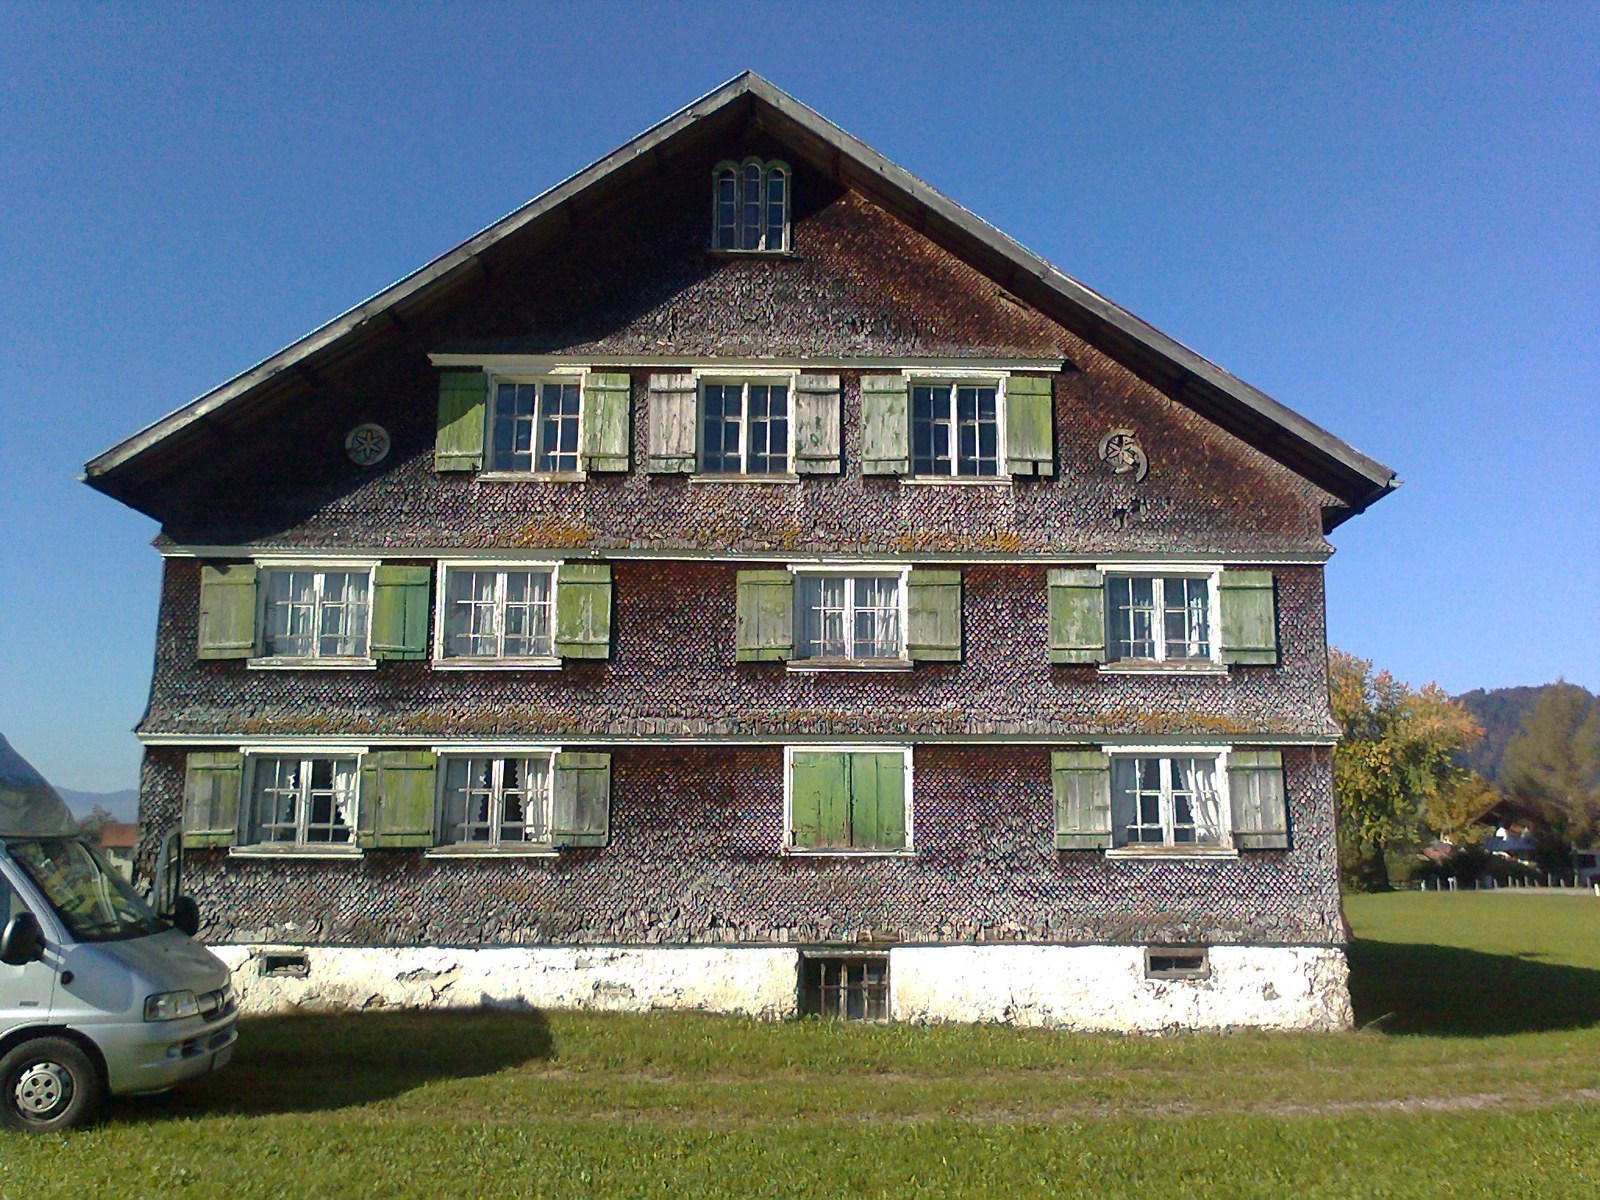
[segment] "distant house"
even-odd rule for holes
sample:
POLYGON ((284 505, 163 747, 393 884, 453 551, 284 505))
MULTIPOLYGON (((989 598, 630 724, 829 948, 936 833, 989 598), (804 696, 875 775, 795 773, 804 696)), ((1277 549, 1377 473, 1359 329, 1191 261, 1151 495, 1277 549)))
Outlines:
POLYGON ((96 845, 108 862, 130 880, 133 878, 134 855, 140 827, 135 823, 108 821, 101 826, 95 840, 96 845))
POLYGON ((248 1006, 496 1003, 1025 1022, 1070 1028, 1339 1027, 1350 1020, 1334 833, 1323 579, 1328 531, 1388 494, 1394 473, 1092 292, 760 78, 743 74, 383 292, 87 464, 90 485, 159 520, 163 579, 140 801, 144 853, 181 828, 185 878, 248 1006))

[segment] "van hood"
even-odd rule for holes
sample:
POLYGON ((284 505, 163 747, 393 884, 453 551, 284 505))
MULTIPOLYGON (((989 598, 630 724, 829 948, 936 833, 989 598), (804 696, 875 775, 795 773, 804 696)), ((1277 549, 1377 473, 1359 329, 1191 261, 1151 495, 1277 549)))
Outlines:
POLYGON ((159 933, 132 939, 92 943, 95 950, 119 961, 134 975, 144 980, 153 992, 188 990, 198 995, 227 986, 232 978, 229 968, 206 948, 179 930, 168 929, 159 933))

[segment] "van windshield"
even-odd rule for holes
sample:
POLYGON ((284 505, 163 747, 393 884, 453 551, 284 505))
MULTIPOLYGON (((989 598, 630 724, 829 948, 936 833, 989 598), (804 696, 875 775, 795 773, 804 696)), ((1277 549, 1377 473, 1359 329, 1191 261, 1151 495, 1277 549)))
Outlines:
POLYGON ((79 942, 94 942, 127 939, 158 932, 168 927, 119 876, 112 872, 88 846, 73 838, 11 840, 5 844, 13 861, 19 864, 79 942))

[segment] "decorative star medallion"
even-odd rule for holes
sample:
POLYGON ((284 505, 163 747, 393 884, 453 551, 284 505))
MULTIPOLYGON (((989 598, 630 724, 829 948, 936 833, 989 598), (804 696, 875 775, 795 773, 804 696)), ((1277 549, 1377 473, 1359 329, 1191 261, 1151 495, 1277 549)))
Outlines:
POLYGON ((1102 437, 1098 444, 1098 456, 1109 465, 1114 475, 1133 473, 1135 482, 1142 481, 1148 473, 1149 467, 1147 456, 1141 447, 1133 430, 1122 429, 1111 431, 1102 437))
POLYGON ((364 423, 352 429, 345 440, 345 447, 350 460, 361 467, 373 467, 387 457, 391 447, 391 441, 386 429, 374 423, 364 423))

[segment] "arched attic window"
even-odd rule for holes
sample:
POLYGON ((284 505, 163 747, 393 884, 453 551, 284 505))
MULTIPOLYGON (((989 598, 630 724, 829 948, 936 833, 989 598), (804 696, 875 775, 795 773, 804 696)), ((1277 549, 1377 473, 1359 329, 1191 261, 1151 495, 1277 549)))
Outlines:
POLYGON ((768 252, 785 251, 789 246, 791 170, 785 162, 750 158, 741 163, 725 161, 714 168, 712 249, 725 251, 768 252))

